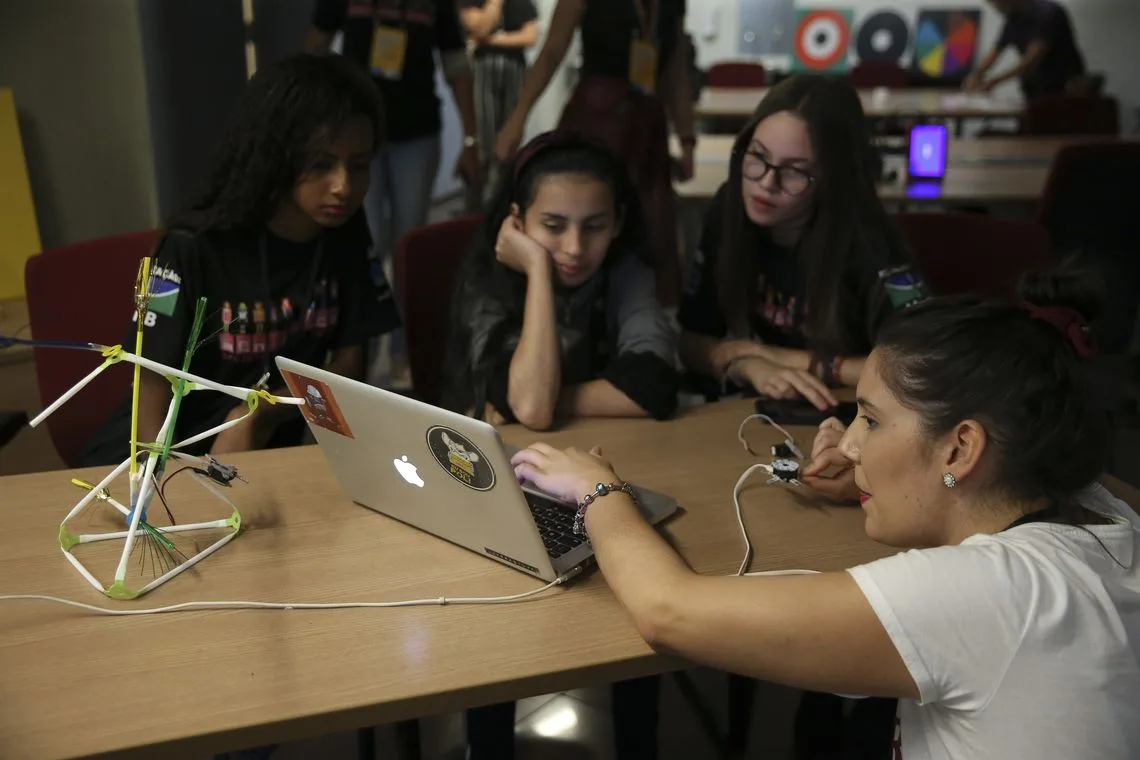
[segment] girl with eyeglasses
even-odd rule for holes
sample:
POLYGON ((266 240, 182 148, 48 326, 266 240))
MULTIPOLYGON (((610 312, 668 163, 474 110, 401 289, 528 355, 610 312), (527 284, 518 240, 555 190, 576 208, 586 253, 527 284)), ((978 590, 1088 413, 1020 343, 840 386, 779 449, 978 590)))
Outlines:
POLYGON ((846 81, 813 75, 791 77, 771 89, 734 143, 728 181, 720 188, 707 215, 678 316, 682 328, 681 357, 688 368, 698 374, 775 398, 804 397, 822 411, 838 403, 830 388, 855 385, 881 320, 894 309, 921 299, 925 292, 921 280, 911 272, 905 247, 878 197, 876 187, 881 168, 858 95, 846 81))
MULTIPOLYGON (((708 212, 679 312, 681 358, 689 370, 720 383, 710 396, 737 387, 772 398, 803 398, 822 411, 837 405, 835 386, 856 386, 880 325, 892 311, 923 299, 925 286, 909 268, 907 251, 876 193, 881 164, 871 145, 868 125, 857 92, 844 80, 801 74, 772 87, 734 143, 728 181, 720 188, 708 212)), ((894 700, 859 700, 846 718, 843 700, 830 694, 806 693, 796 718, 796 757, 876 757, 888 751, 893 726, 894 700)))

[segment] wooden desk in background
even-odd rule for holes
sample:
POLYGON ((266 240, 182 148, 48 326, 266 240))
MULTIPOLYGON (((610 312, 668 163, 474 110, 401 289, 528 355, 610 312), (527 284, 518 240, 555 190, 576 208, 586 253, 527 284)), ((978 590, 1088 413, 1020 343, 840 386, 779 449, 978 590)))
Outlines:
MULTIPOLYGON (((978 95, 935 89, 913 88, 886 91, 885 97, 875 97, 873 90, 860 90, 859 94, 866 115, 872 119, 915 117, 958 119, 967 118, 1001 118, 1020 117, 1024 110, 1024 102, 1017 100, 1005 100, 986 95, 978 95)), ((706 88, 702 90, 695 108, 696 116, 703 117, 749 118, 770 88, 742 89, 706 88)))
MULTIPOLYGON (((638 636, 597 572, 579 582, 534 600, 506 606, 468 606, 322 611, 211 611, 127 618, 102 617, 40 601, 0 603, 0 757, 45 759, 137 749, 136 756, 184 756, 306 737, 682 667, 651 652, 638 636)), ((515 594, 538 587, 532 578, 352 504, 343 496, 319 449, 310 447, 232 457, 250 483, 233 491, 247 528, 234 542, 146 598, 121 605, 92 592, 57 549, 58 522, 80 495, 65 472, 0 478, 0 495, 8 518, 0 529, 0 594, 46 594, 122 608, 158 606, 191 600, 360 601, 515 594)), ((740 447, 735 434, 751 403, 729 402, 697 408, 674 422, 592 420, 541 437, 516 427, 504 430, 505 439, 520 446, 541 438, 556 445, 602 445, 624 477, 676 496, 685 510, 668 523, 665 532, 699 573, 734 573, 744 549, 732 508, 731 486, 754 460, 740 447)), ((757 479, 742 498, 757 554, 753 569, 802 568, 836 570, 890 553, 864 536, 859 510, 801 505, 796 494, 757 479)), ((180 478, 167 489, 176 518, 190 520, 215 503, 196 485, 180 478)), ((777 443, 775 432, 758 424, 750 432, 755 445, 777 443)))
MULTIPOLYGON (((938 194, 927 197, 911 193, 904 181, 879 185, 879 195, 885 201, 911 204, 932 203, 1029 203, 1037 201, 1042 195, 1052 159, 1063 145, 1112 138, 994 137, 981 139, 953 139, 949 143, 947 173, 938 194)), ((700 203, 710 200, 727 177, 733 136, 702 135, 698 141, 693 180, 674 184, 681 201, 700 203)), ((898 167, 905 176, 905 158, 889 157, 886 164, 898 167)), ((679 146, 673 145, 674 152, 679 151, 679 146)))

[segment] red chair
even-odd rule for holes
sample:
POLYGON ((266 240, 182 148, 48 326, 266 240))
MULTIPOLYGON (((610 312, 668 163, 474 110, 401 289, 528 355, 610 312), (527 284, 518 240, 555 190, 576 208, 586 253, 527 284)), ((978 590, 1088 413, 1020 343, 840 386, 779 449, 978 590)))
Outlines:
POLYGON ((1036 223, 995 218, 981 214, 916 212, 896 214, 895 218, 916 256, 919 267, 933 295, 975 293, 992 297, 1011 298, 1015 296, 1018 279, 1024 271, 1050 265, 1055 259, 1046 229, 1036 223))
POLYGON ((396 287, 404 304, 403 314, 408 356, 414 392, 426 403, 439 404, 441 399, 445 343, 448 336, 451 300, 454 288, 454 276, 464 255, 469 251, 478 232, 481 216, 471 215, 413 230, 398 242, 395 266, 396 287))
POLYGON ((766 86, 766 71, 763 65, 753 62, 721 62, 713 65, 708 71, 705 83, 707 87, 737 89, 759 88, 766 86))
MULTIPOLYGON (((31 257, 25 266, 25 286, 32 335, 38 340, 91 342, 109 345, 121 344, 127 334, 139 261, 153 250, 157 232, 147 230, 70 245, 31 257)), ((123 397, 130 381, 129 366, 121 363, 110 368, 46 420, 48 429, 57 452, 69 467, 77 467, 89 438, 123 397)), ((52 348, 35 348, 34 354, 40 398, 46 407, 99 364, 103 359, 92 352, 52 348)))
POLYGON ((1049 136, 1116 135, 1120 133, 1119 103, 1113 98, 1093 95, 1087 96, 1060 95, 1033 99, 1027 104, 1020 129, 1023 134, 1049 136))
POLYGON ((1130 347, 1140 301, 1140 191, 1135 182, 1140 173, 1140 142, 1103 141, 1066 145, 1054 157, 1039 208, 1038 220, 1048 232, 1054 250, 1063 255, 1079 253, 1085 264, 1099 270, 1105 286, 1103 310, 1093 325, 1102 353, 1123 353, 1130 347))
POLYGON ((895 89, 906 88, 910 86, 910 78, 906 70, 901 67, 896 63, 887 61, 861 61, 848 73, 848 79, 852 86, 858 89, 872 89, 880 87, 895 89))

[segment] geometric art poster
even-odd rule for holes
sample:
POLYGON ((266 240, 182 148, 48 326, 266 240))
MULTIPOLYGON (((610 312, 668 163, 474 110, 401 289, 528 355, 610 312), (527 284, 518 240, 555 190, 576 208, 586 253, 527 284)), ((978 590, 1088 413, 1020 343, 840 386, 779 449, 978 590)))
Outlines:
POLYGON ((928 80, 961 80, 972 70, 977 50, 981 13, 978 9, 955 9, 951 10, 920 10, 916 26, 912 70, 928 80))
POLYGON ((893 10, 880 10, 869 15, 862 23, 855 39, 854 50, 856 58, 861 62, 872 61, 899 64, 910 44, 910 30, 904 17, 893 10))
POLYGON ((793 40, 793 54, 792 71, 808 71, 819 73, 845 73, 848 69, 848 51, 851 39, 853 12, 850 8, 814 8, 810 9, 798 9, 798 17, 793 40))

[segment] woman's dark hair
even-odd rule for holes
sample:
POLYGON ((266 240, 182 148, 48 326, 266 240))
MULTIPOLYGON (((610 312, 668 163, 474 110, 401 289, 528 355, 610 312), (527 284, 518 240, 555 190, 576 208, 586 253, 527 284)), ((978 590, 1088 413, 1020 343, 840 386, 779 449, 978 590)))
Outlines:
POLYGON ((1039 315, 1065 314, 1084 322, 1095 317, 1100 308, 1101 290, 1098 279, 1068 263, 1053 270, 1025 274, 1019 287, 1020 304, 966 296, 935 298, 895 314, 880 331, 876 347, 878 372, 883 382, 899 402, 921 414, 925 434, 932 439, 949 433, 961 420, 974 419, 984 427, 993 456, 987 466, 988 486, 1006 498, 1025 504, 1045 503, 1067 522, 1077 522, 1080 512, 1074 496, 1104 472, 1109 451, 1107 419, 1096 403, 1075 347, 1085 350, 1092 340, 1077 327, 1066 332, 1039 315))
POLYGON ((169 221, 167 228, 197 232, 221 228, 246 228, 264 224, 275 212, 282 198, 289 198, 300 176, 311 167, 319 149, 335 139, 350 120, 364 115, 372 124, 375 148, 379 148, 382 135, 383 118, 378 88, 360 68, 338 56, 297 55, 260 68, 248 83, 214 159, 204 190, 188 207, 169 221))
POLYGON ((904 243, 878 197, 876 185, 881 173, 881 160, 871 144, 871 136, 858 94, 845 80, 817 75, 797 75, 783 81, 770 90, 734 142, 722 212, 722 240, 717 269, 718 292, 728 324, 737 332, 747 334, 749 315, 754 313, 759 262, 756 253, 766 232, 747 217, 742 198, 743 160, 758 124, 774 114, 789 111, 807 124, 817 167, 812 211, 796 253, 805 288, 805 327, 812 350, 829 353, 844 353, 860 350, 869 344, 871 325, 859 320, 867 305, 853 281, 861 273, 910 262, 904 243))
POLYGON ((609 149, 589 137, 561 129, 538 136, 525 146, 504 170, 503 178, 474 243, 457 272, 446 355, 449 378, 445 392, 445 406, 465 413, 478 399, 486 368, 472 366, 470 327, 463 312, 463 304, 476 295, 492 298, 506 310, 508 316, 502 330, 521 324, 526 292, 526 276, 498 263, 495 248, 500 229, 516 203, 522 216, 534 200, 540 184, 549 177, 560 175, 583 175, 596 179, 611 187, 622 227, 603 264, 606 269, 625 256, 636 256, 649 265, 652 261, 645 222, 639 198, 625 166, 609 149))

